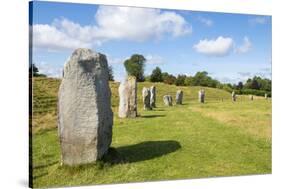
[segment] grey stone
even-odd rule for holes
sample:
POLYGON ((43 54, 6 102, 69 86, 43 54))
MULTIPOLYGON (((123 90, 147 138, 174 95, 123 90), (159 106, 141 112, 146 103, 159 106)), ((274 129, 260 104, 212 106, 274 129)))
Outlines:
POLYGON ((170 95, 165 95, 164 97, 163 95, 163 100, 165 105, 168 106, 172 106, 172 96, 170 95))
POLYGON ((144 87, 142 91, 143 102, 144 106, 144 110, 150 110, 152 109, 150 105, 150 97, 151 99, 150 89, 145 87, 144 87))
POLYGON ((199 89, 198 95, 199 101, 200 103, 204 103, 205 101, 205 92, 202 88, 200 91, 199 89))
POLYGON ((183 96, 183 91, 182 90, 178 90, 176 94, 176 104, 182 104, 183 96))
POLYGON ((136 78, 133 76, 129 76, 120 84, 119 89, 119 109, 118 114, 120 118, 125 118, 129 117, 132 118, 137 117, 137 85, 136 78))
POLYGON ((249 98, 252 102, 254 100, 254 96, 252 95, 250 95, 249 98))
POLYGON ((234 90, 231 95, 232 97, 232 101, 234 101, 235 103, 236 99, 236 95, 234 90))
POLYGON ((152 108, 156 108, 156 87, 155 86, 151 86, 150 89, 150 95, 151 93, 150 100, 150 105, 152 108))
POLYGON ((268 99, 268 95, 269 94, 265 93, 265 99, 268 99))
POLYGON ((94 162, 102 157, 108 150, 112 140, 113 113, 111 109, 111 93, 108 82, 108 68, 106 56, 102 54, 93 52, 89 49, 77 49, 72 54, 70 58, 64 66, 63 76, 59 90, 58 99, 58 131, 61 148, 61 163, 67 165, 76 165, 90 163, 94 162))

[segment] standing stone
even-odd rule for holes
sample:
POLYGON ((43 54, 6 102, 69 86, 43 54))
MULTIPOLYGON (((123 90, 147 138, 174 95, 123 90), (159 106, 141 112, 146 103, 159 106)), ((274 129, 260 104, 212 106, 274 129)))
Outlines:
POLYGON ((234 91, 232 93, 232 101, 234 101, 235 103, 236 99, 236 95, 234 91))
POLYGON ((64 67, 63 76, 59 90, 58 99, 58 131, 61 148, 61 163, 67 165, 76 165, 90 163, 94 162, 102 157, 107 152, 112 140, 113 113, 111 109, 111 93, 108 82, 108 66, 106 56, 99 53, 93 52, 89 49, 77 49, 72 54, 70 58, 64 67))
POLYGON ((120 118, 125 118, 129 117, 132 118, 137 117, 137 85, 136 78, 133 76, 129 76, 120 84, 119 89, 119 110, 118 114, 120 118))
POLYGON ((165 95, 164 97, 163 95, 163 100, 165 105, 168 106, 172 106, 172 96, 170 95, 165 95))
POLYGON ((205 92, 202 88, 200 91, 199 89, 198 95, 199 101, 200 103, 204 103, 205 101, 205 92))
POLYGON ((144 87, 142 91, 143 102, 144 106, 144 110, 150 110, 152 109, 150 105, 150 97, 151 99, 150 89, 145 87, 144 87))
POLYGON ((182 104, 183 95, 183 91, 182 90, 178 90, 176 94, 176 104, 182 104))
POLYGON ((151 93, 150 100, 150 104, 151 108, 156 108, 156 87, 155 86, 151 86, 150 89, 150 95, 151 93))
POLYGON ((265 98, 267 101, 268 97, 267 93, 265 93, 265 94, 265 98))
POLYGON ((252 102, 254 98, 253 95, 250 95, 249 98, 252 102))

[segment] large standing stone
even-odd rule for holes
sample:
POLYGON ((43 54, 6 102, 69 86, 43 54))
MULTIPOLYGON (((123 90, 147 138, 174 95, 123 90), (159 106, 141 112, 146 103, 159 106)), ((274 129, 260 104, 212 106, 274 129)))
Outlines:
POLYGON ((205 92, 202 88, 200 91, 199 89, 198 95, 199 101, 200 103, 204 103, 205 101, 205 92))
POLYGON ((102 157, 107 152, 112 140, 112 136, 113 114, 111 108, 111 94, 108 82, 108 68, 106 56, 102 54, 93 52, 89 49, 76 49, 64 67, 63 76, 58 95, 58 132, 60 141, 62 164, 71 165, 85 164, 94 162, 102 157))
POLYGON ((164 95, 163 98, 164 104, 167 106, 172 106, 172 96, 170 95, 164 95))
POLYGON ((234 101, 235 103, 236 99, 236 96, 235 91, 233 91, 231 97, 232 95, 232 101, 234 101))
POLYGON ((122 118, 130 117, 132 118, 137 117, 137 85, 136 78, 133 76, 129 76, 120 84, 119 89, 119 117, 122 118))
POLYGON ((183 91, 182 90, 178 90, 176 94, 176 104, 182 104, 183 95, 183 91))
POLYGON ((145 87, 144 87, 142 91, 143 102, 144 106, 144 110, 150 110, 152 109, 150 105, 150 97, 151 99, 150 89, 145 87))
POLYGON ((150 95, 151 93, 150 100, 150 105, 152 108, 156 108, 156 87, 155 86, 151 86, 150 89, 150 95))

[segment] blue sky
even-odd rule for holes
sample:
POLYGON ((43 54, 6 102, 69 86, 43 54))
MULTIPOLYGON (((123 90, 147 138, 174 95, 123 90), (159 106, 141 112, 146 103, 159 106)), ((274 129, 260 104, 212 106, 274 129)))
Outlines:
POLYGON ((88 4, 60 3, 47 2, 33 2, 33 62, 38 66, 40 71, 52 77, 61 77, 62 69, 64 64, 75 48, 90 48, 107 56, 108 62, 113 68, 115 80, 121 81, 126 75, 123 64, 124 60, 135 53, 143 54, 147 60, 144 74, 149 74, 157 66, 164 71, 175 75, 182 74, 193 75, 198 71, 206 71, 213 77, 223 82, 235 83, 239 81, 244 81, 248 78, 257 75, 264 77, 271 78, 271 16, 232 14, 161 9, 156 9, 110 6, 103 6, 88 4))

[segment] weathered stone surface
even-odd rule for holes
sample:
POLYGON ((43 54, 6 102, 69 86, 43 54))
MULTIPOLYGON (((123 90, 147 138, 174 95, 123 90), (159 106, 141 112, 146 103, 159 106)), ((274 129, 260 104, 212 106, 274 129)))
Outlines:
POLYGON ((156 87, 155 86, 151 86, 150 89, 150 95, 151 93, 150 100, 150 105, 152 108, 156 108, 156 87))
POLYGON ((168 106, 172 106, 172 96, 170 95, 165 95, 164 97, 163 95, 163 100, 165 105, 168 106))
POLYGON ((252 100, 254 100, 254 96, 253 95, 249 95, 249 99, 252 100))
POLYGON ((137 85, 136 78, 133 76, 129 76, 120 84, 119 89, 119 110, 118 114, 120 118, 124 118, 128 117, 132 118, 137 117, 137 85))
POLYGON ((200 91, 199 89, 198 95, 199 101, 200 103, 204 103, 205 101, 205 92, 202 88, 200 91))
POLYGON ((234 101, 235 103, 236 99, 236 96, 235 91, 233 91, 231 97, 232 95, 232 101, 234 101))
POLYGON ((150 105, 150 97, 151 99, 150 89, 145 87, 144 87, 142 91, 143 102, 144 106, 144 110, 150 110, 152 109, 150 105))
POLYGON ((176 104, 182 104, 183 96, 183 91, 182 90, 178 90, 176 94, 176 104))
POLYGON ((85 164, 94 162, 102 157, 107 152, 112 140, 112 136, 113 114, 111 108, 111 94, 108 82, 108 68, 106 56, 102 54, 93 52, 88 49, 76 49, 64 67, 63 76, 58 95, 58 132, 60 141, 62 164, 71 165, 85 164))

